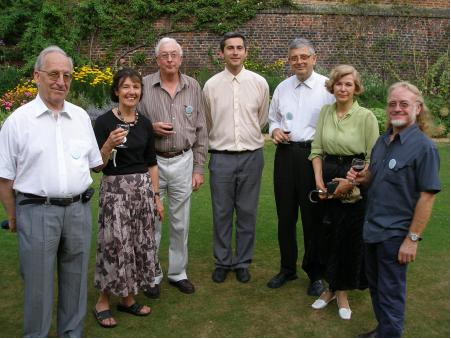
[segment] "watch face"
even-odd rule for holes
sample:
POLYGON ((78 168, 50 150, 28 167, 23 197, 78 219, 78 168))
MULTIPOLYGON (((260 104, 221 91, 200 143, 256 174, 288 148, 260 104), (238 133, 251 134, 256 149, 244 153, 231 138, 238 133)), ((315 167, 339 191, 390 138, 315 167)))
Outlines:
POLYGON ((410 234, 409 235, 409 236, 412 241, 418 241, 419 238, 417 234, 412 233, 410 234))

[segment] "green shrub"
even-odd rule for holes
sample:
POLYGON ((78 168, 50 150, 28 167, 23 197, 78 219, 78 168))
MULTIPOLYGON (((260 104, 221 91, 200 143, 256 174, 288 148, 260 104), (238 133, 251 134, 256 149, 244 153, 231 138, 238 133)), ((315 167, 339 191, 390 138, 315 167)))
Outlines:
POLYGON ((23 72, 18 68, 13 66, 5 65, 7 66, 0 66, 0 97, 9 90, 15 87, 20 81, 23 76, 23 72))
POLYGON ((369 108, 374 114, 376 117, 378 122, 379 130, 380 135, 386 131, 386 122, 387 118, 386 111, 384 108, 374 107, 376 108, 369 108))

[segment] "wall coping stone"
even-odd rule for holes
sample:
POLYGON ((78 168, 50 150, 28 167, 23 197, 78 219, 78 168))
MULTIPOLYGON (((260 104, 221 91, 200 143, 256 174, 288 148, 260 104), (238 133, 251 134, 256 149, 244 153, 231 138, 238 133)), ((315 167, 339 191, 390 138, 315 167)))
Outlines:
POLYGON ((314 5, 308 4, 297 4, 290 8, 269 9, 260 11, 257 14, 301 14, 336 15, 370 16, 412 17, 445 18, 450 18, 450 13, 449 9, 433 8, 424 8, 414 7, 407 5, 377 5, 373 4, 339 5, 328 5, 318 4, 314 5))

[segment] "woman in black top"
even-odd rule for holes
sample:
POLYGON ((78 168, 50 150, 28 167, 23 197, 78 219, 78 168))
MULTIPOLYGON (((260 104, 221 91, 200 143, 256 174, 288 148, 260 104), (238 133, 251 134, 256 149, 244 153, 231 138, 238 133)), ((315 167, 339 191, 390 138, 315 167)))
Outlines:
POLYGON ((113 79, 111 95, 113 101, 119 105, 96 119, 94 130, 104 163, 95 170, 103 172, 99 200, 99 220, 95 277, 95 287, 100 289, 100 296, 94 308, 94 314, 99 325, 106 327, 116 327, 116 322, 111 313, 109 303, 109 295, 122 297, 116 310, 139 316, 150 315, 151 309, 147 306, 139 305, 134 298, 139 289, 146 290, 154 286, 156 245, 155 244, 155 215, 163 219, 163 208, 159 195, 158 170, 154 145, 152 125, 148 119, 135 110, 142 96, 142 77, 136 70, 125 68, 116 73, 113 79))

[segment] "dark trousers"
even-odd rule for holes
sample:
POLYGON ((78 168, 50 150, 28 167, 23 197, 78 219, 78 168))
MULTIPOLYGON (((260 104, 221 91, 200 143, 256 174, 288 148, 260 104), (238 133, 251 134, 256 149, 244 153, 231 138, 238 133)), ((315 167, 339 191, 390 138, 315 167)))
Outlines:
POLYGON ((394 237, 382 242, 365 244, 366 264, 366 271, 374 312, 378 322, 377 333, 377 337, 388 338, 402 337, 404 319, 406 296, 406 279, 407 265, 398 264, 398 253, 400 246, 404 239, 403 237, 394 237))
POLYGON ((213 236, 214 254, 216 261, 215 266, 231 269, 247 268, 252 261, 255 238, 256 219, 262 172, 264 165, 263 152, 261 148, 251 152, 224 154, 212 153, 209 164, 210 176, 210 184, 213 215, 214 231, 213 236), (233 222, 234 211, 235 213, 236 248, 234 252, 232 240, 233 222))
POLYGON ((304 238, 304 254, 302 267, 312 282, 322 277, 324 269, 320 261, 319 248, 319 233, 321 218, 320 211, 317 205, 310 202, 308 198, 308 193, 315 188, 314 174, 311 162, 308 158, 310 151, 310 147, 296 144, 280 145, 276 149, 274 168, 274 189, 278 220, 278 238, 281 257, 281 272, 289 274, 296 273, 296 266, 298 254, 296 231, 296 225, 300 208, 304 238))

